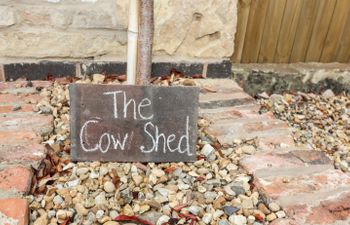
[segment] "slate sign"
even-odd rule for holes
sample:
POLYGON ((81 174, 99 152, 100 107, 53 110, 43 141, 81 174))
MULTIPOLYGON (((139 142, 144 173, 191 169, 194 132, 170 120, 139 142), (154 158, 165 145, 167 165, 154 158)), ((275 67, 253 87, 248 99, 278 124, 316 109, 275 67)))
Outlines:
POLYGON ((186 162, 195 161, 196 155, 198 104, 199 88, 193 87, 170 87, 148 86, 108 85, 71 84, 69 88, 70 93, 71 115, 70 119, 72 147, 71 154, 73 161, 107 161, 130 162, 186 162))

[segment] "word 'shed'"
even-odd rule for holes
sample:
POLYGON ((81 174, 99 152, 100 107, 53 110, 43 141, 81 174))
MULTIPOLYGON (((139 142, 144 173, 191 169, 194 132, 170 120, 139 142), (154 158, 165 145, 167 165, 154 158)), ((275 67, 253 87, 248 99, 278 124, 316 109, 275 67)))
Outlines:
POLYGON ((114 85, 71 84, 69 88, 71 109, 71 128, 72 146, 71 153, 73 161, 108 161, 131 162, 187 162, 194 161, 196 157, 198 102, 199 88, 193 87, 169 87, 114 85))

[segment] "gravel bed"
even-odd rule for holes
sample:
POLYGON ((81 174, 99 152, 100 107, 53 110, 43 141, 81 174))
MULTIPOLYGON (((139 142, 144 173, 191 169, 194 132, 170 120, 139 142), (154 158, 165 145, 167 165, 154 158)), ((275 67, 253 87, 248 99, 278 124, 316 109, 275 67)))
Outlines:
MULTIPOLYGON (((238 167, 238 162, 246 154, 252 154, 256 151, 255 140, 237 140, 235 144, 227 148, 223 148, 206 136, 202 129, 210 124, 204 119, 199 119, 198 124, 199 139, 197 145, 197 152, 198 160, 193 163, 112 163, 94 162, 74 163, 70 161, 69 120, 69 104, 68 85, 54 83, 53 87, 43 89, 40 94, 46 97, 34 109, 40 113, 54 114, 54 131, 51 135, 44 138, 50 150, 47 158, 42 165, 36 172, 36 177, 32 190, 32 195, 27 197, 30 202, 30 223, 35 225, 54 224, 101 224, 108 225, 123 224, 122 220, 128 220, 135 224, 215 224, 224 225, 235 224, 240 225, 247 224, 258 225, 267 224, 277 218, 282 218, 286 215, 277 204, 264 202, 259 194, 251 184, 252 178, 238 167), (116 217, 119 222, 113 221, 116 217)), ((172 81, 167 80, 159 81, 158 85, 190 85, 194 84, 190 79, 176 79, 172 81)), ((91 79, 76 81, 82 83, 100 83, 105 82, 107 78, 102 75, 94 75, 91 79)), ((116 80, 110 83, 120 83, 116 80)))
POLYGON ((277 118, 286 121, 292 127, 295 142, 300 145, 306 145, 307 148, 326 152, 334 161, 335 167, 347 172, 349 171, 350 163, 350 96, 342 95, 336 95, 330 90, 326 90, 322 95, 318 95, 310 93, 303 93, 278 95, 274 94, 269 96, 264 93, 259 95, 259 101, 262 107, 261 111, 271 110, 277 118))

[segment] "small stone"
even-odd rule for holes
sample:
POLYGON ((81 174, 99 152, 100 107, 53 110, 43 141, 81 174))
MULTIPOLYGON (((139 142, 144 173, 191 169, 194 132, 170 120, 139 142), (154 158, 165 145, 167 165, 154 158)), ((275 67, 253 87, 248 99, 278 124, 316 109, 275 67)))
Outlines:
POLYGON ((110 181, 108 181, 104 183, 104 190, 108 193, 114 192, 116 189, 115 190, 115 185, 110 181))
POLYGON ((13 106, 12 111, 17 111, 21 109, 23 107, 21 105, 17 104, 13 106))
POLYGON ((59 205, 62 204, 64 200, 63 199, 61 196, 57 195, 53 198, 53 202, 55 205, 59 205))
POLYGON ((132 174, 132 179, 134 182, 136 186, 138 186, 142 183, 143 179, 143 177, 135 173, 136 174, 132 174))
POLYGON ((245 190, 242 184, 236 183, 235 184, 231 186, 231 188, 235 193, 237 195, 243 195, 245 194, 245 190))
POLYGON ((231 187, 227 185, 228 186, 224 186, 224 189, 225 193, 231 196, 235 196, 236 194, 232 189, 231 187))
POLYGON ((99 219, 103 217, 104 213, 104 211, 102 210, 98 210, 96 213, 96 218, 99 219))
POLYGON ((122 211, 123 214, 129 216, 133 216, 134 214, 132 207, 128 204, 126 205, 125 205, 122 211))
POLYGON ((150 211, 150 206, 148 205, 141 205, 139 211, 140 214, 142 214, 148 211, 149 209, 150 211))
POLYGON ((229 221, 234 224, 237 225, 245 225, 247 222, 246 216, 245 218, 243 215, 232 215, 229 217, 229 221))
POLYGON ((49 212, 48 210, 47 217, 50 219, 56 216, 56 211, 54 210, 50 210, 49 212))
POLYGON ((202 220, 205 224, 209 224, 211 222, 212 218, 212 214, 208 213, 205 213, 203 217, 202 216, 202 220))
POLYGON ((335 95, 331 89, 328 89, 322 93, 322 97, 326 99, 329 99, 334 97, 335 95))
POLYGON ((266 216, 266 220, 270 222, 276 219, 276 217, 277 219, 276 214, 272 213, 266 216))
POLYGON ((284 211, 279 211, 275 213, 278 218, 282 218, 286 217, 286 215, 284 211))
POLYGON ((58 210, 56 214, 56 217, 58 221, 63 221, 67 219, 67 212, 64 210, 58 210))
POLYGON ((342 160, 340 163, 340 167, 342 171, 347 172, 349 169, 349 165, 347 161, 346 160, 342 160))
POLYGON ((178 184, 178 188, 181 190, 186 190, 190 188, 191 187, 187 184, 182 183, 178 184))
POLYGON ((280 206, 277 204, 273 202, 269 204, 269 208, 272 212, 276 212, 280 210, 280 206))
POLYGON ((202 149, 201 152, 205 157, 209 157, 210 155, 214 153, 215 149, 209 144, 205 144, 202 149))
POLYGON ((119 225, 121 224, 115 221, 108 221, 102 224, 105 225, 119 225))
POLYGON ((76 170, 76 174, 79 176, 86 175, 88 173, 89 169, 87 168, 79 168, 76 170))
POLYGON ((241 199, 242 201, 242 208, 249 209, 255 208, 254 207, 252 200, 249 198, 248 197, 241 199))
POLYGON ((272 212, 264 205, 266 204, 260 203, 258 205, 258 209, 264 213, 266 215, 270 214, 272 212))
POLYGON ((195 86, 196 84, 193 79, 186 79, 182 81, 182 84, 185 86, 195 86))
POLYGON ((93 73, 92 78, 93 83, 100 84, 104 82, 105 78, 105 76, 101 74, 94 74, 93 73))
POLYGON ((113 219, 116 218, 119 214, 116 210, 112 210, 109 212, 109 216, 113 219))
POLYGON ((249 215, 247 219, 248 224, 253 224, 255 221, 255 217, 251 215, 249 215))
POLYGON ((245 145, 240 147, 243 153, 251 155, 255 153, 256 150, 254 146, 250 145, 245 145))
POLYGON ((170 217, 166 215, 162 215, 158 220, 156 224, 157 225, 161 225, 169 221, 170 219, 170 217))
POLYGON ((101 176, 105 176, 108 172, 108 168, 104 166, 101 166, 99 171, 100 175, 101 176))
POLYGON ((188 209, 188 211, 194 215, 198 215, 198 214, 202 208, 198 206, 190 206, 188 209))
POLYGON ((239 211, 240 209, 241 208, 230 206, 224 206, 223 209, 226 215, 230 216, 235 213, 239 211))
POLYGON ((79 216, 83 216, 87 215, 89 211, 80 203, 77 203, 75 206, 75 208, 77 212, 77 213, 79 216))
POLYGON ((230 225, 229 221, 225 220, 220 220, 218 223, 218 225, 230 225))

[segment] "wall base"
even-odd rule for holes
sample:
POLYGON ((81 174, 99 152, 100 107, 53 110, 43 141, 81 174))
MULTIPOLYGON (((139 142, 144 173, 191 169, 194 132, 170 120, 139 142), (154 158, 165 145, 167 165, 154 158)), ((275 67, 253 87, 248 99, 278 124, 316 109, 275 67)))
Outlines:
MULTIPOLYGON (((1 79, 8 81, 24 77, 30 80, 43 80, 50 76, 57 77, 90 75, 98 73, 102 74, 111 75, 111 74, 118 75, 126 74, 126 62, 113 62, 109 61, 101 62, 71 62, 49 61, 40 61, 42 62, 30 63, 10 63, 1 65, 0 71, 2 71, 1 79)), ((152 66, 152 76, 162 76, 169 75, 173 69, 177 70, 187 76, 202 75, 203 77, 216 78, 224 78, 231 77, 232 74, 231 69, 231 62, 228 60, 224 60, 220 62, 182 62, 178 63, 170 62, 154 62, 152 66)))

